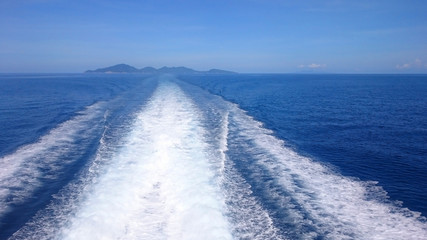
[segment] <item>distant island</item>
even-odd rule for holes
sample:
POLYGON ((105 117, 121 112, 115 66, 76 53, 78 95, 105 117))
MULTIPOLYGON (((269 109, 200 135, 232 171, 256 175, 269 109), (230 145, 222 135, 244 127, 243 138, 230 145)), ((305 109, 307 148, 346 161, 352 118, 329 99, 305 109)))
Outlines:
POLYGON ((163 73, 174 74, 238 74, 235 72, 217 69, 213 69, 206 71, 198 71, 185 67, 163 67, 158 69, 151 67, 146 67, 139 69, 129 65, 125 64, 119 64, 105 68, 101 68, 94 70, 88 70, 84 73, 134 73, 157 74, 163 73))

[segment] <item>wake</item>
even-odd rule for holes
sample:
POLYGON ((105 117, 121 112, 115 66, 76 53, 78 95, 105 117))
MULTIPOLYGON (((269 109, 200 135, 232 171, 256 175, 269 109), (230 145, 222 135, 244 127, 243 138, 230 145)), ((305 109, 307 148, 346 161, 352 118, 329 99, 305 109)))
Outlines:
POLYGON ((148 104, 138 115, 133 126, 133 130, 127 138, 125 146, 117 153, 112 163, 106 170, 95 185, 68 226, 62 230, 60 239, 194 239, 231 239, 226 219, 223 215, 224 203, 220 197, 218 185, 214 173, 208 162, 203 139, 203 130, 197 120, 201 117, 194 105, 180 90, 177 85, 170 82, 161 82, 148 104))
POLYGON ((221 129, 220 133, 212 131, 210 139, 220 136, 216 149, 223 149, 224 169, 223 190, 234 236, 238 239, 277 239, 281 238, 298 239, 427 239, 427 227, 425 219, 420 214, 401 207, 389 201, 386 192, 374 183, 361 181, 342 176, 325 166, 286 147, 283 141, 273 136, 273 132, 264 128, 262 123, 255 120, 235 104, 225 101, 221 98, 200 90, 198 87, 181 84, 187 92, 191 92, 193 97, 204 104, 199 104, 206 117, 210 119, 207 123, 212 128, 221 129), (215 122, 221 122, 221 126, 216 126, 215 122))
POLYGON ((79 159, 81 151, 90 144, 89 136, 93 135, 98 131, 103 121, 103 102, 98 102, 88 107, 83 111, 79 112, 77 116, 61 124, 57 127, 53 129, 46 135, 42 137, 35 143, 23 146, 11 154, 0 158, 0 166, 2 166, 0 173, 0 217, 8 213, 12 207, 23 203, 36 191, 42 186, 42 182, 50 180, 56 180, 62 172, 64 168, 75 162, 79 159))
MULTIPOLYGON (((160 83, 147 103, 137 112, 125 137, 111 142, 102 140, 113 136, 103 135, 95 157, 75 180, 63 188, 46 208, 40 211, 10 239, 427 239, 427 227, 418 214, 386 202, 381 189, 372 184, 344 177, 322 165, 285 147, 283 142, 236 105, 169 76, 162 76, 155 80, 160 83)), ((85 119, 98 119, 89 114, 71 121, 74 131, 70 133, 71 138, 88 125, 85 119)), ((8 174, 27 170, 21 166, 28 158, 23 158, 8 174)), ((30 145, 30 149, 39 149, 46 144, 30 145)), ((57 129, 69 129, 66 124, 57 129)), ((94 111, 96 117, 103 111, 94 111)), ((31 153, 25 149, 17 152, 31 153)))

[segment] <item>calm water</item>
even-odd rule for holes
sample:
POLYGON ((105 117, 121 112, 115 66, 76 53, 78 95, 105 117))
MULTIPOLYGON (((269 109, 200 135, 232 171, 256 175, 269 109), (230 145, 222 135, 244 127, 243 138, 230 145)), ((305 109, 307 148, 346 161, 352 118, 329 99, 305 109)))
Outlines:
POLYGON ((3 75, 0 81, 0 239, 220 239, 427 239, 426 215, 427 211, 427 79, 425 75, 274 75, 171 76, 121 75, 3 75))

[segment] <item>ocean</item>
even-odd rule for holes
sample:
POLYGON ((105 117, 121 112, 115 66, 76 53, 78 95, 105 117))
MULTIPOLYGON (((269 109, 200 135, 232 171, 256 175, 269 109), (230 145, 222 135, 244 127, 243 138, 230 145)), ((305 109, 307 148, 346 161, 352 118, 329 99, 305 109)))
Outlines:
POLYGON ((100 74, 0 74, 0 239, 427 239, 427 75, 271 74, 185 75, 100 74))

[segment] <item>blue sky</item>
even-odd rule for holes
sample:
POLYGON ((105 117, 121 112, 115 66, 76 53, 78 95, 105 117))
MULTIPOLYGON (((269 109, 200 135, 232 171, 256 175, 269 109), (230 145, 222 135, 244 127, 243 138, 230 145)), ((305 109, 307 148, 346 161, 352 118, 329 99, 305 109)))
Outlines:
POLYGON ((81 72, 90 69, 125 63, 138 67, 186 66, 199 70, 218 68, 243 72, 283 73, 294 72, 369 73, 427 73, 427 0, 293 0, 217 0, 213 1, 157 0, 136 1, 88 0, 0 0, 0 72, 81 72))

